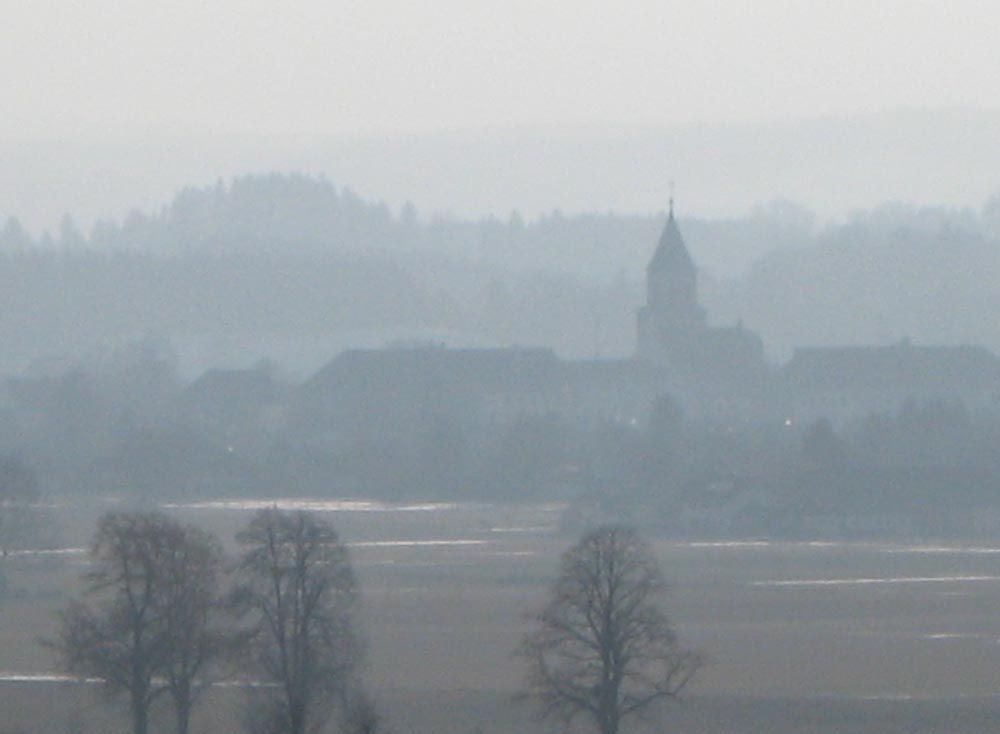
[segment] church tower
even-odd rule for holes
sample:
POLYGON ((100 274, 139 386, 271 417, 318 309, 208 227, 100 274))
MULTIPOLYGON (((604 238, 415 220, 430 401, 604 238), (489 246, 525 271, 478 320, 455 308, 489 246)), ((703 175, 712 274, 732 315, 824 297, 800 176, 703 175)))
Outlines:
POLYGON ((638 336, 637 352, 640 358, 662 363, 673 361, 672 357, 680 356, 677 351, 687 351, 686 347, 706 330, 706 314, 697 301, 697 275, 695 265, 685 245, 674 215, 673 199, 671 198, 667 221, 652 259, 647 268, 647 304, 639 310, 637 322, 638 336))

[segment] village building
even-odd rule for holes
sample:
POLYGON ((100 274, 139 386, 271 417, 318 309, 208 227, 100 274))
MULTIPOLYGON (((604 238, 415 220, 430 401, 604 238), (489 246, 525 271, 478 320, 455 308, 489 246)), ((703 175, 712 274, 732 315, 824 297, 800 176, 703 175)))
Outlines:
POLYGON ((300 428, 313 432, 418 430, 431 418, 445 416, 466 425, 507 422, 526 415, 555 414, 582 425, 606 421, 642 425, 657 397, 670 395, 690 418, 708 423, 782 421, 800 424, 825 417, 837 424, 872 413, 897 410, 908 398, 958 400, 971 404, 1000 400, 1000 359, 982 347, 916 346, 906 342, 885 346, 820 347, 799 349, 785 366, 767 364, 763 339, 742 324, 713 326, 698 299, 698 269, 683 239, 671 199, 665 226, 646 270, 646 298, 636 317, 636 349, 632 359, 563 360, 548 348, 450 349, 443 345, 345 351, 300 387, 296 413, 300 428))

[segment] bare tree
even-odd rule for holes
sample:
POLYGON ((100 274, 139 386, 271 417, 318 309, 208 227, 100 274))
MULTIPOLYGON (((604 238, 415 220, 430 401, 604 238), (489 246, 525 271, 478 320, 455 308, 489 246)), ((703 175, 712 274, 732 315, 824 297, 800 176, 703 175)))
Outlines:
POLYGON ((111 692, 127 694, 134 734, 147 734, 151 704, 164 692, 171 693, 178 713, 178 730, 184 734, 196 693, 196 676, 203 671, 215 648, 211 640, 210 617, 214 605, 215 579, 221 556, 216 543, 206 534, 159 513, 109 513, 101 517, 90 554, 96 568, 86 575, 85 601, 74 601, 61 615, 60 635, 52 644, 60 652, 70 673, 102 679, 111 692))
POLYGON ((580 715, 590 718, 602 734, 617 734, 621 720, 642 712, 656 702, 676 697, 696 673, 702 662, 698 654, 680 648, 670 623, 656 602, 665 587, 658 565, 647 545, 629 528, 609 526, 594 530, 563 555, 559 577, 554 583, 548 605, 533 618, 538 627, 526 637, 519 652, 529 665, 528 684, 522 696, 539 704, 541 717, 555 717, 568 722, 580 715))
POLYGON ((208 685, 207 670, 222 652, 225 638, 223 632, 213 623, 221 600, 219 584, 223 559, 221 546, 212 535, 195 527, 174 525, 167 528, 162 561, 162 577, 159 587, 158 604, 163 626, 170 648, 162 675, 173 702, 178 734, 188 734, 191 711, 208 685))
POLYGON ((234 608, 249 621, 245 651, 250 674, 271 685, 258 685, 250 690, 258 722, 268 722, 268 730, 282 734, 305 734, 320 728, 342 696, 361 660, 361 648, 353 629, 352 613, 357 601, 356 583, 346 549, 330 524, 304 512, 288 513, 273 509, 260 511, 236 538, 246 549, 238 568, 240 582, 233 594, 234 608))
POLYGON ((87 596, 100 597, 95 603, 73 602, 61 616, 61 634, 57 643, 70 672, 100 678, 113 692, 124 691, 128 696, 134 734, 147 734, 149 708, 160 691, 154 683, 154 676, 162 669, 170 649, 156 612, 160 569, 156 563, 165 517, 110 513, 101 518, 90 555, 97 568, 86 575, 87 596))

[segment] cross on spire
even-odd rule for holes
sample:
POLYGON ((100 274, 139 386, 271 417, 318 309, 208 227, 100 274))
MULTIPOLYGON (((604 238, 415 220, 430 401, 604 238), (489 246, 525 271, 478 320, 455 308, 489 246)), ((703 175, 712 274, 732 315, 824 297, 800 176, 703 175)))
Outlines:
POLYGON ((669 186, 669 217, 673 219, 674 213, 674 199, 675 185, 674 181, 670 181, 669 186))

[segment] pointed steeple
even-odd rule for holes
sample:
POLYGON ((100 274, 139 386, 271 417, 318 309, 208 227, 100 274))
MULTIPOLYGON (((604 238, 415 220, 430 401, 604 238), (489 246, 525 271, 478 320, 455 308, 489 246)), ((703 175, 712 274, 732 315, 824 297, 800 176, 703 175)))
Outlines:
POLYGON ((660 333, 675 328, 689 329, 704 328, 705 316, 697 301, 697 274, 694 262, 684 242, 675 216, 673 196, 671 196, 667 220, 656 249, 647 269, 647 304, 643 318, 652 319, 660 333))
POLYGON ((657 247, 649 266, 649 270, 657 270, 668 269, 695 272, 694 263, 686 247, 674 214, 674 199, 672 195, 669 200, 668 218, 657 247))
POLYGON ((647 303, 637 312, 637 357, 641 360, 664 366, 673 371, 699 380, 704 373, 727 374, 727 379, 741 376, 740 371, 745 369, 747 374, 762 374, 763 350, 759 337, 740 326, 736 329, 716 329, 708 326, 705 312, 699 304, 697 290, 697 270, 682 237, 675 214, 672 183, 666 222, 655 251, 647 269, 647 303))

